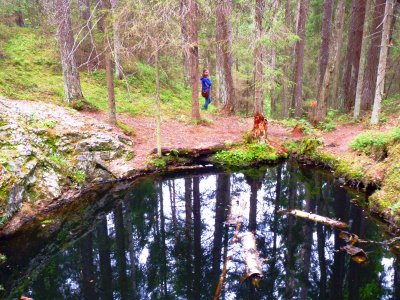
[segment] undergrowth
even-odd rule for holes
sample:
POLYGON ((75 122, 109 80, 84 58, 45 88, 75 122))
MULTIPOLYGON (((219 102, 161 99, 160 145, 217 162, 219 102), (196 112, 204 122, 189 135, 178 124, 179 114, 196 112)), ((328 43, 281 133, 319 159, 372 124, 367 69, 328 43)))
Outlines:
POLYGON ((360 134, 354 139, 350 145, 351 149, 355 150, 361 153, 368 155, 372 155, 379 159, 385 158, 387 156, 388 148, 392 145, 396 143, 400 142, 400 127, 397 127, 387 132, 373 131, 367 131, 360 134))
MULTIPOLYGON (((13 99, 28 100, 39 100, 63 105, 67 104, 63 100, 63 81, 57 45, 53 37, 32 28, 10 28, 0 25, 0 95, 13 99)), ((115 80, 115 95, 117 112, 132 115, 153 116, 155 108, 155 71, 153 67, 144 63, 137 62, 132 70, 126 74, 125 80, 115 80)), ((178 78, 170 78, 167 73, 161 72, 160 80, 161 86, 161 105, 163 117, 174 117, 178 114, 190 116, 191 108, 191 90, 178 78)), ((75 109, 92 111, 98 109, 108 112, 108 100, 105 70, 100 69, 92 72, 80 72, 82 90, 85 100, 70 104, 75 109)))

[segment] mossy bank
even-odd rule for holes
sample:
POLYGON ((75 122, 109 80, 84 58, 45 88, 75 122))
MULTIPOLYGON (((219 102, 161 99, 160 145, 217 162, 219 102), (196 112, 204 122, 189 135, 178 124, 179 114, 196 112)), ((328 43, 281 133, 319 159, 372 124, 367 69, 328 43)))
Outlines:
POLYGON ((387 132, 371 131, 367 131, 361 134, 354 139, 350 146, 352 150, 348 152, 339 154, 331 152, 324 142, 322 138, 314 136, 305 137, 298 140, 288 140, 285 145, 298 160, 302 162, 319 166, 329 168, 335 176, 344 184, 345 184, 374 191, 368 199, 368 203, 363 203, 368 207, 370 211, 378 215, 384 219, 394 227, 400 227, 400 142, 400 128, 397 127, 387 132))

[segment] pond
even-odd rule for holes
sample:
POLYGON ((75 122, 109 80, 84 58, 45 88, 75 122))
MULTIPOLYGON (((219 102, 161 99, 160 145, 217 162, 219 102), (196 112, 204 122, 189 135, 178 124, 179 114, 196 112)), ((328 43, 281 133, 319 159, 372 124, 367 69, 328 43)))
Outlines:
POLYGON ((381 245, 370 243, 360 244, 370 257, 367 263, 358 264, 345 252, 339 249, 347 243, 339 235, 339 230, 282 213, 283 210, 298 209, 341 220, 349 224, 348 231, 356 234, 364 240, 381 241, 389 239, 386 226, 363 211, 353 200, 364 201, 368 196, 344 188, 327 172, 290 163, 286 163, 276 166, 266 166, 230 173, 215 169, 143 179, 132 185, 127 184, 106 192, 101 190, 91 193, 62 216, 56 215, 44 219, 16 236, 0 241, 0 251, 8 258, 0 267, 1 292, 4 299, 17 299, 22 295, 37 299, 213 299, 334 299, 400 299, 400 258, 381 245), (257 258, 263 278, 257 280, 246 279, 246 253, 251 253, 257 258), (241 239, 247 234, 255 237, 255 249, 246 252, 241 239), (233 225, 231 207, 240 202, 239 218, 233 225))

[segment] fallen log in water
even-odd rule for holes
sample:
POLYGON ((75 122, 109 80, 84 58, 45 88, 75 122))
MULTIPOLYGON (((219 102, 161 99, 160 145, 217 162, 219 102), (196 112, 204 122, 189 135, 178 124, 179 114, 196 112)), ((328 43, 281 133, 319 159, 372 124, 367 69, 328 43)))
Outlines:
POLYGON ((259 253, 256 247, 256 241, 254 233, 250 232, 245 232, 247 233, 242 234, 240 238, 241 243, 242 247, 242 255, 246 265, 246 273, 242 280, 250 279, 254 286, 259 287, 259 281, 263 276, 262 268, 262 264, 259 258, 259 253))
MULTIPOLYGON (((216 144, 208 146, 195 148, 174 148, 162 147, 161 150, 161 154, 164 155, 169 155, 183 157, 197 157, 205 155, 210 155, 222 150, 224 150, 230 147, 232 145, 228 145, 224 143, 218 143, 220 144, 216 144)), ((155 148, 149 153, 151 154, 155 154, 157 153, 157 149, 155 148)))
POLYGON ((331 219, 326 217, 311 213, 295 209, 287 211, 280 211, 280 213, 289 214, 294 216, 303 218, 320 223, 324 224, 325 225, 340 229, 344 229, 348 227, 348 224, 345 223, 337 220, 331 219))

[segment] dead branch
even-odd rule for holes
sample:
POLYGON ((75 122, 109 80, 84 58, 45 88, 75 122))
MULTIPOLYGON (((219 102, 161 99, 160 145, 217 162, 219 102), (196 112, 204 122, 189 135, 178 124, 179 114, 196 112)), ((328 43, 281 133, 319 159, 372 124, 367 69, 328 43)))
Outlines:
POLYGON ((295 210, 285 211, 280 211, 280 213, 289 214, 298 217, 303 218, 320 223, 324 224, 325 225, 333 227, 333 228, 344 229, 348 227, 348 224, 345 223, 337 220, 331 219, 326 217, 311 213, 305 212, 300 210, 294 209, 295 210))

